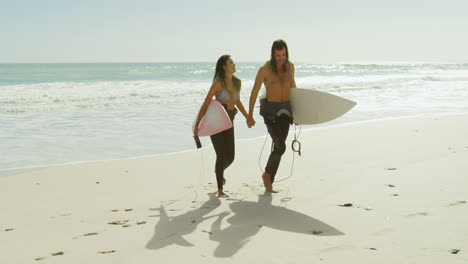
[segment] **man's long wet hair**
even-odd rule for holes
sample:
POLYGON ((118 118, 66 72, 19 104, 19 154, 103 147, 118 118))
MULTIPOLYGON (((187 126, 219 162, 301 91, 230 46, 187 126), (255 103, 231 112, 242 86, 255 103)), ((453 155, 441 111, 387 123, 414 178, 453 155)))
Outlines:
MULTIPOLYGON (((232 56, 225 54, 227 55, 222 55, 218 60, 216 64, 215 75, 214 73, 213 83, 220 79, 224 84, 226 87, 225 72, 224 67, 227 63, 228 59, 232 56)), ((233 76, 233 82, 235 89, 239 90, 240 88, 240 81, 237 77, 233 76)))
POLYGON ((271 53, 270 65, 273 72, 276 74, 278 73, 277 66, 275 58, 275 53, 274 55, 275 50, 281 51, 284 47, 285 48, 286 54, 286 60, 284 64, 283 65, 283 69, 284 71, 288 71, 289 69, 289 54, 287 45, 285 41, 281 39, 279 39, 274 41, 272 46, 271 53))

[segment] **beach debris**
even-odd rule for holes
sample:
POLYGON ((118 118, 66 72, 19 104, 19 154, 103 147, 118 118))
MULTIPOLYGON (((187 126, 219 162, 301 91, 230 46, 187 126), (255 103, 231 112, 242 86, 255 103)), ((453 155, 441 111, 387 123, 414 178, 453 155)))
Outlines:
POLYGON ((396 168, 384 168, 387 170, 393 170, 391 171, 398 169, 396 168))
POLYGON ((98 254, 107 254, 114 253, 117 251, 113 250, 108 250, 110 251, 99 251, 98 254))
POLYGON ((457 206, 468 203, 465 201, 458 201, 450 204, 448 205, 450 206, 457 206))
POLYGON ((73 239, 79 239, 80 237, 93 236, 98 235, 98 233, 97 232, 93 232, 91 233, 87 233, 81 236, 73 237, 73 239))
POLYGON ((399 194, 392 194, 392 196, 397 197, 395 196, 399 196, 399 194))
POLYGON ((96 184, 100 184, 99 180, 97 183, 96 181, 96 184))
POLYGON ((385 185, 392 188, 396 187, 397 186, 390 184, 385 185))
POLYGON ((374 210, 372 208, 368 206, 368 207, 363 208, 368 211, 374 210))
POLYGON ((133 211, 133 209, 125 209, 126 212, 133 211))
POLYGON ((40 261, 46 259, 46 257, 38 257, 40 258, 36 258, 35 261, 40 261))
POLYGON ((412 217, 413 216, 427 216, 430 214, 427 212, 418 212, 420 213, 416 213, 408 215, 408 216, 412 217))
POLYGON ((61 252, 51 253, 52 256, 59 256, 64 255, 64 252, 60 251, 61 252))
POLYGON ((129 220, 118 220, 110 222, 107 224, 114 225, 126 225, 124 224, 128 223, 129 220))
POLYGON ((212 235, 213 233, 209 231, 203 230, 201 231, 209 234, 212 235))
POLYGON ((155 217, 159 217, 161 215, 149 215, 147 216, 152 218, 155 217))
POLYGON ((119 212, 119 210, 115 209, 113 210, 111 211, 113 212, 119 212))
POLYGON ((192 223, 196 223, 196 220, 192 220, 192 223))
POLYGON ((313 230, 315 231, 311 231, 312 234, 317 235, 318 235, 323 233, 323 231, 319 231, 313 230))
POLYGON ((9 228, 4 230, 6 231, 4 232, 7 232, 15 230, 14 228, 9 228))
POLYGON ((371 250, 378 250, 375 248, 368 248, 371 250))
POLYGON ((144 221, 140 221, 142 222, 137 222, 137 225, 142 225, 147 223, 144 221))
POLYGON ((452 254, 457 254, 461 251, 458 249, 451 249, 449 252, 452 254))
POLYGON ((121 226, 124 228, 129 227, 132 225, 127 225, 129 224, 121 226))
POLYGON ((351 203, 345 203, 347 204, 340 205, 338 206, 345 207, 351 207, 354 205, 351 203))

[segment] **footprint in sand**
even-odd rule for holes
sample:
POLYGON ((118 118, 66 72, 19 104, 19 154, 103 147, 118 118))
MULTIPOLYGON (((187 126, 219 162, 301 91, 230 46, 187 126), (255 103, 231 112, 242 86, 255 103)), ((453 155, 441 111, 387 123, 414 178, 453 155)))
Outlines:
POLYGON ((467 203, 466 201, 459 201, 449 204, 449 207, 458 206, 463 205, 467 203))
POLYGON ((418 212, 420 213, 416 213, 407 215, 408 217, 421 216, 427 216, 430 214, 427 212, 418 212))
POLYGON ((128 220, 115 220, 117 221, 108 222, 109 225, 124 225, 128 223, 130 221, 128 220))
POLYGON ((58 252, 54 253, 51 253, 52 256, 60 256, 64 255, 64 252, 58 252))
POLYGON ((73 237, 73 239, 77 239, 81 237, 84 237, 95 236, 99 234, 96 232, 91 232, 93 233, 88 233, 81 236, 75 237, 73 237))
POLYGON ((110 250, 108 251, 99 251, 98 254, 109 254, 114 253, 117 251, 115 250, 110 250))
POLYGON ((385 185, 392 188, 396 187, 397 186, 390 184, 385 185))
POLYGON ((7 232, 15 230, 14 228, 9 228, 4 230, 6 231, 4 232, 7 232))
POLYGON ((391 170, 392 171, 398 169, 396 168, 384 168, 387 170, 391 170))
POLYGON ((148 215, 148 217, 152 218, 156 217, 160 217, 160 215, 148 215))

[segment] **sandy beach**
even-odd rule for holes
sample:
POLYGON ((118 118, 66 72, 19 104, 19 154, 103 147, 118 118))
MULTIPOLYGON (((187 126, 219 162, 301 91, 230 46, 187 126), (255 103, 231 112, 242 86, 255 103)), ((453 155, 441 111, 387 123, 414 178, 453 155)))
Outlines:
MULTIPOLYGON (((265 137, 237 141, 235 162, 226 172, 226 191, 231 197, 219 200, 215 195, 214 152, 211 147, 186 152, 134 159, 95 162, 56 166, 17 175, 0 178, 0 263, 223 263, 468 263, 468 191, 468 114, 459 115, 431 116, 368 122, 302 131, 299 139, 302 145, 302 157, 294 156, 289 147, 283 158, 276 180, 287 178, 293 168, 292 177, 273 185, 281 192, 270 195, 264 193, 258 159, 265 137)), ((264 167, 270 146, 268 141, 260 161, 264 167)), ((257 126, 263 126, 262 122, 257 119, 257 126)), ((291 128, 289 145, 294 132, 291 128)))

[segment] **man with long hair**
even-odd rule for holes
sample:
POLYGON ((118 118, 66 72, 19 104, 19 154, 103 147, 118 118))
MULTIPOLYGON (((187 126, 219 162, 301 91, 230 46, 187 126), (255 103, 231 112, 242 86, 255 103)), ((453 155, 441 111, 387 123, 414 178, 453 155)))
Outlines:
POLYGON ((260 113, 263 117, 269 133, 273 141, 274 147, 270 155, 262 177, 266 191, 276 193, 277 191, 273 190, 273 184, 279 165, 282 156, 286 150, 286 146, 285 142, 289 131, 289 127, 293 122, 291 107, 289 102, 290 88, 296 88, 294 74, 294 64, 289 61, 289 54, 287 45, 284 40, 279 39, 273 42, 271 53, 271 59, 262 66, 258 71, 250 98, 248 123, 250 127, 254 125, 253 112, 260 87, 264 84, 266 91, 266 98, 261 100, 260 113))

